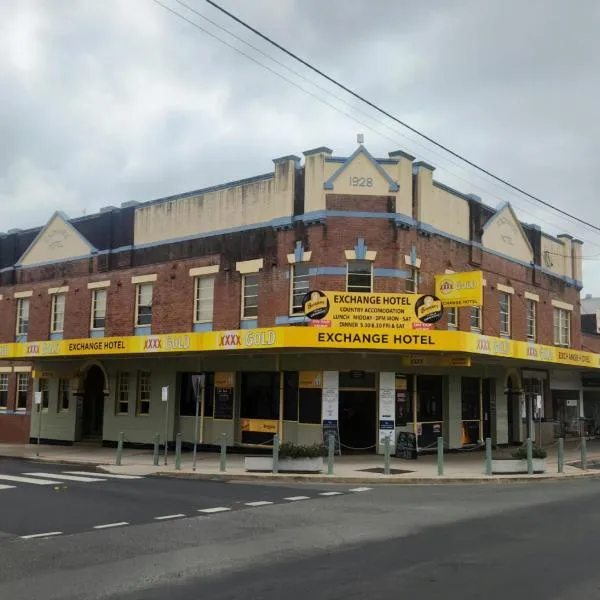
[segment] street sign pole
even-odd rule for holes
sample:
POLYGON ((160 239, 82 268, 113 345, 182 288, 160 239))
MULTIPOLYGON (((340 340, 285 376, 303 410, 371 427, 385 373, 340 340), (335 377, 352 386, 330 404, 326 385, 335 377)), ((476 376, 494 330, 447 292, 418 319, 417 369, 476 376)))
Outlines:
MULTIPOLYGON (((203 373, 199 378, 199 385, 197 390, 196 388, 196 406, 194 428, 194 436, 193 459, 193 471, 196 471, 197 457, 197 448, 199 436, 198 432, 200 407, 202 407, 202 418, 204 414, 204 396, 205 376, 203 373)), ((203 425, 203 417, 202 419, 202 427, 203 425)))
POLYGON ((169 409, 168 405, 169 393, 169 386, 163 386, 161 390, 161 399, 165 406, 165 437, 164 460, 164 464, 166 467, 168 459, 168 419, 169 409))
POLYGON ((40 447, 42 424, 42 392, 37 390, 34 394, 34 400, 37 407, 38 413, 38 426, 37 441, 36 456, 39 457, 40 453, 40 447))

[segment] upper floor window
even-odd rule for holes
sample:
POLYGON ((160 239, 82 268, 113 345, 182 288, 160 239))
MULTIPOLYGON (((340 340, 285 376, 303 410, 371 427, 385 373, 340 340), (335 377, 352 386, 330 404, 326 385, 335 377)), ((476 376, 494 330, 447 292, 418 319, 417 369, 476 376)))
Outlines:
POLYGON ((39 391, 42 395, 41 402, 41 408, 43 411, 47 411, 49 406, 49 387, 47 379, 39 379, 39 391))
POLYGON ((458 329, 458 309, 455 307, 451 307, 447 309, 448 329, 458 329))
POLYGON ((481 332, 482 328, 482 323, 481 325, 482 317, 482 311, 481 307, 477 306, 471 308, 470 323, 470 327, 472 331, 477 332, 481 332))
POLYGON ((243 275, 242 296, 242 318, 258 318, 258 299, 259 277, 258 273, 249 274, 243 275))
POLYGON ((59 389, 58 408, 59 411, 68 411, 70 404, 70 397, 69 380, 64 378, 60 378, 59 383, 58 391, 59 389))
POLYGON ((0 409, 6 409, 8 404, 9 377, 7 373, 0 373, 0 409))
POLYGON ((52 294, 51 321, 50 333, 62 333, 64 330, 65 306, 66 300, 66 295, 61 293, 52 294))
POLYGON ((405 281, 405 291, 408 293, 418 293, 418 286, 419 272, 417 268, 411 267, 409 270, 409 274, 405 281))
POLYGON ((29 317, 30 299, 28 298, 19 298, 17 301, 16 330, 16 335, 22 335, 26 336, 28 332, 29 317))
POLYGON ((526 321, 527 331, 526 333, 528 342, 529 341, 535 342, 536 338, 536 326, 537 306, 535 301, 531 299, 526 299, 526 321))
POLYGON ((304 297, 309 290, 310 283, 309 266, 306 264, 300 263, 291 266, 291 314, 303 314, 303 307, 302 302, 304 297))
POLYGON ((215 278, 212 276, 201 276, 195 278, 194 305, 194 323, 203 323, 212 322, 213 318, 214 302, 214 286, 215 278))
POLYGON ((364 261, 355 260, 347 262, 347 273, 346 292, 357 292, 368 293, 372 292, 372 263, 369 261, 364 261))
POLYGON ((152 307, 153 285, 150 283, 137 284, 136 297, 135 326, 149 326, 152 322, 152 307))
POLYGON ((105 329, 107 298, 107 289, 94 289, 92 296, 91 319, 91 330, 100 330, 105 329))
POLYGON ((500 334, 506 336, 510 336, 510 321, 511 315, 510 298, 510 294, 504 292, 500 292, 499 304, 500 308, 500 334))
POLYGON ((570 346, 571 320, 571 314, 569 310, 558 308, 554 308, 553 315, 554 345, 567 347, 570 346))
POLYGON ((16 403, 15 405, 17 410, 25 410, 27 407, 27 399, 29 387, 29 383, 30 377, 29 373, 19 372, 17 375, 16 398, 16 403))

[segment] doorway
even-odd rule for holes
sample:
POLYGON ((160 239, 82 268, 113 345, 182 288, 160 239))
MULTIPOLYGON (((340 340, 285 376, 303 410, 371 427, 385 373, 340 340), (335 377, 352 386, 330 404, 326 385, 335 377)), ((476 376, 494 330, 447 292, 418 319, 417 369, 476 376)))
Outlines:
POLYGON ((87 372, 84 384, 84 392, 82 406, 82 439, 87 440, 102 440, 104 404, 105 396, 104 392, 105 386, 104 374, 101 368, 93 364, 87 372))
POLYGON ((344 453, 375 453, 377 441, 377 394, 374 374, 357 371, 348 373, 341 372, 339 382, 340 386, 339 393, 339 434, 344 453))

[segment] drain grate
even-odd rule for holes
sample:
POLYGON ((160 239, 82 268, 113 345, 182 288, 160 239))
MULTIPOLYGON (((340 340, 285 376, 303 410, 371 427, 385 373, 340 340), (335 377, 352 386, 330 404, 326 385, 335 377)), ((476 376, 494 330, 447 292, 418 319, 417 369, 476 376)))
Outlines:
MULTIPOLYGON (((377 468, 360 469, 359 471, 372 473, 383 474, 385 470, 381 467, 375 467, 377 468)), ((405 470, 390 468, 390 474, 397 475, 406 474, 415 472, 410 470, 405 470)))

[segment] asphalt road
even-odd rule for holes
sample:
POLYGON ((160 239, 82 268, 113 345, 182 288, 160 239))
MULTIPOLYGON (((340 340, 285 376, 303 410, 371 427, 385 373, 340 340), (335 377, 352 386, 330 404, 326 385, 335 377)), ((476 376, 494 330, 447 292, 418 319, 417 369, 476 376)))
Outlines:
MULTIPOLYGON (((600 571, 596 555, 600 533, 600 479, 574 482, 462 486, 381 486, 362 492, 350 492, 348 487, 263 485, 145 478, 141 480, 74 484, 76 498, 56 491, 65 512, 98 513, 101 504, 114 504, 122 513, 101 514, 102 519, 128 514, 129 526, 98 530, 90 529, 92 519, 81 531, 45 539, 21 539, 10 532, 0 539, 0 598, 145 600, 238 599, 374 599, 396 597, 460 600, 468 598, 565 600, 600 599, 600 571), (240 501, 245 508, 195 517, 192 511, 208 504, 234 505, 240 501), (189 517, 157 522, 152 516, 169 512, 189 512, 189 517), (135 505, 148 519, 134 523, 128 508, 135 505), (244 503, 271 498, 274 504, 251 507, 244 503), (282 497, 309 496, 306 500, 284 501, 282 497), (343 493, 332 496, 319 495, 332 489, 343 493), (183 508, 165 510, 175 502, 183 508)), ((5 508, 5 501, 16 488, 0 491, 0 530, 11 529, 9 512, 28 511, 27 506, 5 508)), ((29 490, 30 497, 51 492, 44 485, 29 490)), ((46 514, 50 520, 61 506, 59 500, 46 514)), ((40 466, 29 464, 18 472, 35 472, 40 466)))

